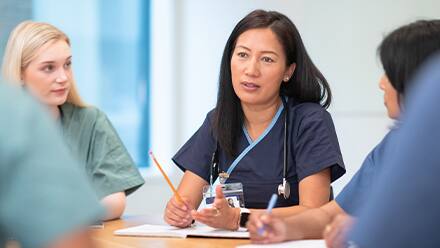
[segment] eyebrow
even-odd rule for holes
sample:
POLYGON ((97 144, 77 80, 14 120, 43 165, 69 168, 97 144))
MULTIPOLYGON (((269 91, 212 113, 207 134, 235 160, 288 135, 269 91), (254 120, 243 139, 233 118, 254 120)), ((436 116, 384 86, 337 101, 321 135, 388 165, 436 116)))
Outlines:
MULTIPOLYGON (((44 61, 40 62, 40 64, 51 64, 57 62, 55 61, 44 61)), ((73 57, 71 56, 70 56, 65 59, 66 61, 71 59, 73 57)))
MULTIPOLYGON (((269 50, 265 50, 267 51, 261 51, 261 53, 269 53, 273 54, 277 56, 279 56, 276 52, 269 50)), ((237 48, 241 48, 246 50, 251 51, 251 49, 247 47, 242 45, 238 45, 237 48)))

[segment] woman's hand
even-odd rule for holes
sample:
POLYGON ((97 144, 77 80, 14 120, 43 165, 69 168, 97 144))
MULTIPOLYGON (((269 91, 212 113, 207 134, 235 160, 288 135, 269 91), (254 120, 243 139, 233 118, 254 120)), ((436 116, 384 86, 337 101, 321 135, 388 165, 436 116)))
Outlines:
POLYGON ((356 219, 347 214, 338 214, 334 219, 331 224, 327 225, 323 233, 323 236, 325 240, 327 247, 332 248, 347 247, 347 242, 346 238, 348 231, 351 229, 356 219))
POLYGON ((191 212, 192 216, 195 220, 205 224, 212 227, 217 228, 232 230, 237 230, 239 227, 239 222, 238 224, 240 210, 237 208, 231 208, 228 203, 224 195, 220 185, 216 187, 216 196, 212 207, 203 209, 199 211, 194 210, 191 212))
POLYGON ((248 222, 247 223, 247 227, 250 234, 250 238, 253 243, 274 243, 281 242, 286 240, 287 232, 287 227, 286 223, 282 221, 282 219, 277 218, 270 214, 269 215, 261 211, 257 212, 253 211, 248 222))
POLYGON ((193 220, 191 213, 192 208, 189 206, 191 206, 188 200, 184 198, 181 199, 185 202, 183 203, 179 202, 175 196, 173 196, 168 202, 165 211, 164 216, 164 220, 170 225, 183 228, 191 225, 193 220))

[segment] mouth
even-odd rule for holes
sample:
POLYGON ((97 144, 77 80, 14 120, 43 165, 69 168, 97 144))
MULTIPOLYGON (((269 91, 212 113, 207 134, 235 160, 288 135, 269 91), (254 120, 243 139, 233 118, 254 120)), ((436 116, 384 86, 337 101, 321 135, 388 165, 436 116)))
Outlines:
POLYGON ((241 85, 246 89, 251 90, 255 90, 261 87, 257 84, 252 82, 243 81, 242 83, 241 81, 241 85))
POLYGON ((52 93, 59 94, 64 94, 67 90, 67 88, 60 88, 62 89, 51 90, 52 93))

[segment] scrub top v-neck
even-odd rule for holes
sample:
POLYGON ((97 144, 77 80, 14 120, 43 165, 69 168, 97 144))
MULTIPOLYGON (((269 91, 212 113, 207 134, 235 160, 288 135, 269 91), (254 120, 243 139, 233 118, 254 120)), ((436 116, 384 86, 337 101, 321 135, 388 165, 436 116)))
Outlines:
MULTIPOLYGON (((287 200, 279 196, 276 207, 285 207, 299 204, 298 184, 304 178, 319 172, 327 168, 331 168, 331 181, 336 180, 345 173, 345 169, 334 126, 330 114, 318 104, 310 103, 297 103, 293 99, 289 99, 287 108, 281 111, 289 111, 289 142, 287 179, 291 188, 291 195, 287 200)), ((283 176, 284 116, 281 112, 279 117, 261 140, 252 141, 243 130, 238 138, 238 157, 244 151, 249 150, 239 161, 229 176, 227 183, 242 182, 246 208, 265 208, 271 195, 277 192, 278 185, 282 183, 283 176)), ((183 171, 189 170, 209 182, 211 161, 212 155, 215 151, 217 142, 213 133, 213 124, 214 110, 208 113, 203 124, 198 130, 183 146, 172 159, 183 171)), ((237 157, 232 158, 228 157, 223 149, 219 146, 218 153, 220 171, 227 171, 237 157)))

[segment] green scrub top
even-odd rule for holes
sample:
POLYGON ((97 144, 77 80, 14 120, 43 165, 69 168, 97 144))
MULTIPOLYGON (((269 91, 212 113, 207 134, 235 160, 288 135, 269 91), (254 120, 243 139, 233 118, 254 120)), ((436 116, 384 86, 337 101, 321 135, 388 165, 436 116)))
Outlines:
POLYGON ((0 247, 4 247, 6 240, 12 238, 20 242, 22 247, 43 247, 69 233, 85 227, 99 219, 103 216, 103 210, 84 172, 80 169, 63 142, 61 134, 52 121, 36 102, 19 90, 0 82, 0 226, 0 247))
POLYGON ((119 137, 116 131, 107 117, 103 112, 94 107, 79 107, 70 103, 66 103, 60 106, 62 131, 68 146, 80 163, 85 166, 85 170, 99 198, 118 192, 124 192, 128 195, 133 192, 142 185, 144 181, 131 157, 119 137))

